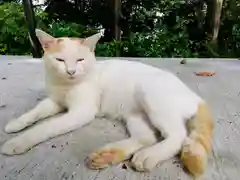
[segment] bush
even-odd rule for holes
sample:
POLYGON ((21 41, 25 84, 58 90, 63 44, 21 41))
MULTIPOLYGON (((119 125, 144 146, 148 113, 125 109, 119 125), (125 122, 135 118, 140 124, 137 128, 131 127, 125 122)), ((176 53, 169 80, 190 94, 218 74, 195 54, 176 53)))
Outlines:
MULTIPOLYGON (((4 55, 26 55, 31 54, 31 47, 28 34, 28 30, 27 25, 25 19, 23 8, 21 4, 14 2, 9 3, 4 3, 0 5, 0 28, 1 32, 0 39, 0 53, 4 55)), ((35 9, 36 18, 38 23, 38 27, 44 30, 54 36, 59 37, 63 36, 82 37, 86 37, 91 35, 97 32, 97 30, 92 28, 88 28, 84 26, 74 23, 67 23, 59 21, 53 21, 49 23, 46 13, 39 9, 35 9)))
MULTIPOLYGON (((141 57, 189 57, 196 56, 198 53, 193 53, 191 48, 192 42, 188 40, 187 34, 185 30, 185 26, 182 19, 180 19, 181 21, 180 25, 175 27, 170 30, 159 21, 158 28, 151 32, 134 33, 128 38, 123 38, 121 42, 112 41, 112 42, 99 43, 96 48, 96 56, 106 56, 111 57, 116 55, 116 51, 120 50, 122 56, 141 57)), ((22 55, 31 54, 31 48, 28 36, 28 31, 25 19, 22 5, 17 3, 12 2, 10 3, 3 3, 0 7, 0 27, 1 31, 0 42, 0 54, 22 55)), ((38 23, 37 27, 42 29, 56 37, 66 36, 73 37, 87 37, 97 32, 97 29, 91 28, 74 23, 68 23, 61 21, 49 20, 47 14, 40 9, 35 9, 36 18, 38 23)))
POLYGON ((0 7, 0 28, 1 32, 0 39, 0 53, 3 54, 11 54, 15 55, 17 54, 22 55, 31 53, 30 52, 30 43, 28 37, 28 31, 25 22, 23 8, 17 3, 11 2, 13 3, 3 3, 0 7))
MULTIPOLYGON (((115 56, 118 49, 120 50, 122 56, 143 57, 165 57, 182 56, 186 57, 195 56, 191 49, 191 42, 189 41, 183 24, 170 31, 165 25, 161 26, 151 33, 147 32, 139 33, 138 32, 133 34, 128 38, 123 38, 121 42, 112 41, 112 42, 99 43, 96 48, 96 56, 106 56, 110 57, 115 56)), ((0 42, 0 54, 22 55, 31 54, 31 48, 28 36, 28 31, 25 19, 22 5, 17 3, 11 2, 13 3, 5 3, 0 6, 0 27, 1 31, 0 42)), ((56 37, 66 36, 73 37, 87 37, 97 32, 97 29, 91 28, 74 23, 68 23, 61 21, 49 20, 47 14, 40 9, 35 9, 36 18, 38 23, 38 28, 40 28, 56 37)))
POLYGON ((194 49, 192 48, 193 44, 188 38, 187 34, 183 31, 175 34, 170 31, 166 29, 162 29, 162 30, 155 31, 151 33, 137 33, 133 34, 131 38, 127 41, 123 41, 122 45, 123 47, 122 54, 123 56, 140 57, 196 57, 198 54, 194 52, 194 49))
MULTIPOLYGON (((129 57, 229 57, 231 58, 240 56, 240 28, 239 24, 240 16, 239 12, 240 8, 238 1, 226 0, 223 6, 223 12, 221 22, 221 26, 217 45, 208 44, 203 38, 192 41, 187 28, 196 17, 188 17, 185 15, 178 14, 182 1, 167 0, 165 1, 160 1, 154 9, 150 8, 135 8, 135 14, 131 15, 129 20, 132 22, 131 33, 122 38, 121 42, 114 41, 108 42, 99 42, 96 48, 96 55, 112 57, 116 55, 119 50, 122 56, 129 57), (145 27, 144 25, 145 21, 153 18, 155 22, 154 26, 149 29, 147 22, 145 27), (172 25, 170 20, 166 20, 172 12, 176 13, 172 25), (164 12, 164 16, 157 16, 155 12, 164 12), (142 28, 137 27, 139 22, 142 28)), ((6 55, 24 55, 31 54, 31 47, 28 35, 28 29, 26 23, 22 5, 16 2, 9 2, 0 4, 0 53, 6 55)), ((35 8, 35 12, 37 21, 37 27, 57 37, 65 36, 74 37, 87 37, 97 32, 97 29, 79 24, 50 19, 48 18, 48 14, 44 13, 41 9, 35 8)))

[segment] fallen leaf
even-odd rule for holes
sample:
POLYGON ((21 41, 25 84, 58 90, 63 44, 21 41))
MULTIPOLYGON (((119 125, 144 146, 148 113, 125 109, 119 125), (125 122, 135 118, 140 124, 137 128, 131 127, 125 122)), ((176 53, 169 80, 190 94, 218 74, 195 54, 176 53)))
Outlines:
POLYGON ((196 72, 194 73, 198 76, 213 76, 217 73, 213 72, 196 72))

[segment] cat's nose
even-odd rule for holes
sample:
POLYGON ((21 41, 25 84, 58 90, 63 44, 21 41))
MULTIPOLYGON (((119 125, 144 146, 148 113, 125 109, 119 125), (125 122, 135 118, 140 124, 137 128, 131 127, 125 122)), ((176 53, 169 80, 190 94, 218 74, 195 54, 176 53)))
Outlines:
POLYGON ((77 72, 76 71, 75 69, 69 69, 68 68, 67 73, 72 76, 73 75, 77 72))

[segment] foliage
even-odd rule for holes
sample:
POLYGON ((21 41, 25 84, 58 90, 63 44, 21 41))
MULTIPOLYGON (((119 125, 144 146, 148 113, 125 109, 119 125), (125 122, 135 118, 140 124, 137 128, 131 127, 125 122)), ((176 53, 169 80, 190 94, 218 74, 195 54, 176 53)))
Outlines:
POLYGON ((223 8, 221 21, 221 25, 218 39, 219 43, 219 51, 220 56, 225 57, 231 57, 229 58, 235 57, 239 57, 240 55, 240 51, 239 47, 240 45, 240 0, 225 0, 223 4, 223 8))
MULTIPOLYGON (((37 21, 37 27, 57 37, 63 36, 78 37, 87 37, 97 32, 101 27, 105 28, 105 35, 97 46, 96 51, 96 56, 115 56, 119 50, 122 56, 141 57, 234 57, 238 57, 240 54, 239 46, 240 48, 240 0, 224 0, 220 30, 218 40, 215 44, 209 44, 205 38, 204 29, 204 8, 199 8, 197 4, 189 5, 188 0, 181 1, 169 0, 154 0, 150 1, 136 0, 122 0, 122 12, 120 22, 122 36, 121 43, 113 40, 114 35, 113 26, 113 13, 112 4, 106 4, 111 1, 101 0, 97 1, 85 0, 84 1, 78 0, 68 1, 70 0, 52 1, 46 0, 47 7, 44 12, 41 8, 35 8, 35 12, 37 21)), ((31 50, 28 35, 28 31, 23 11, 23 6, 16 1, 8 2, 0 0, 0 54, 10 54, 19 55, 30 54, 31 50)), ((193 2, 201 2, 197 0, 193 2)))
POLYGON ((28 38, 28 32, 25 23, 24 15, 22 6, 18 6, 20 5, 16 3, 5 3, 1 5, 0 6, 0 27, 1 31, 0 40, 0 53, 3 54, 25 54, 29 53, 30 45, 28 38))
MULTIPOLYGON (((0 6, 0 33, 1 31, 0 40, 0 54, 22 55, 31 54, 31 48, 29 39, 28 35, 28 31, 26 23, 22 5, 14 2, 12 3, 5 3, 0 6)), ((75 23, 67 23, 59 21, 53 21, 49 24, 43 23, 48 21, 46 14, 42 11, 36 8, 36 18, 38 21, 38 27, 44 30, 57 37, 64 36, 81 37, 85 37, 91 35, 97 31, 75 23)))

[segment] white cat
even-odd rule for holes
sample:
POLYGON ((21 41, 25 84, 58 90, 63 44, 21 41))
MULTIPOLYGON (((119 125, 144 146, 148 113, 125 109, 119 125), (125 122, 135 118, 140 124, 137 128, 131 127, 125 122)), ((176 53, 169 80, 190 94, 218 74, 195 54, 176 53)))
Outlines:
POLYGON ((212 118, 204 101, 179 80, 177 77, 169 72, 138 62, 119 60, 96 61, 94 53, 95 45, 102 35, 96 34, 85 39, 71 38, 64 37, 60 38, 55 38, 48 34, 40 30, 35 31, 44 50, 44 60, 46 71, 46 86, 48 93, 48 98, 39 103, 34 109, 28 112, 17 119, 8 123, 5 128, 6 133, 18 132, 38 121, 66 110, 68 111, 63 115, 37 125, 5 143, 2 148, 2 153, 9 155, 20 154, 25 152, 36 145, 51 138, 61 135, 81 127, 89 123, 99 114, 103 114, 111 116, 111 118, 121 118, 125 120, 127 128, 130 134, 129 138, 113 143, 108 144, 90 155, 88 159, 88 166, 93 169, 99 169, 104 168, 111 164, 115 164, 132 157, 131 161, 136 170, 141 171, 149 171, 159 163, 172 157, 181 152, 181 158, 184 164, 191 173, 196 176, 203 173, 207 159, 207 155, 211 150, 211 143, 213 127, 212 118), (158 130, 165 139, 159 142, 153 131, 158 130))

